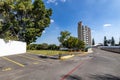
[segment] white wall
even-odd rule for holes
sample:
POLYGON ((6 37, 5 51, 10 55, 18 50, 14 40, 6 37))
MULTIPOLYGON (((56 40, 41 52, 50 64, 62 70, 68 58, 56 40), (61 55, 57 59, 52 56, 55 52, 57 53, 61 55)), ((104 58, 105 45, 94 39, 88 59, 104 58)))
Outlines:
POLYGON ((25 42, 15 41, 10 41, 10 40, 6 42, 2 39, 0 39, 0 56, 12 55, 16 54, 25 53, 26 51, 26 43, 25 42))
POLYGON ((89 48, 88 51, 90 53, 94 52, 93 51, 92 48, 89 48))

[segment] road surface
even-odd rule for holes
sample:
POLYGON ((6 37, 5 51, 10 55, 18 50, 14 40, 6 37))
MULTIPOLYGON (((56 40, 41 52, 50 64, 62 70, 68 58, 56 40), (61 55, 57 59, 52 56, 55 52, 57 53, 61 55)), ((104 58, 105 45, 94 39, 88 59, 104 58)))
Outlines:
MULTIPOLYGON (((32 59, 29 63, 29 59, 28 61, 23 58, 18 59, 20 58, 15 59, 16 57, 17 56, 11 57, 13 56, 7 57, 11 59, 18 60, 21 64, 23 61, 23 65, 27 64, 26 65, 26 66, 22 68, 16 67, 16 69, 14 64, 14 66, 9 63, 9 65, 13 67, 14 69, 13 69, 9 71, 0 71, 0 80, 120 80, 120 54, 109 52, 97 49, 93 49, 94 52, 85 56, 79 56, 79 55, 70 59, 61 61, 62 60, 44 59, 43 59, 36 57, 37 61, 38 59, 42 60, 44 60, 35 65, 31 64, 32 63, 32 59)), ((0 58, 0 64, 4 63, 3 62, 2 58, 1 60, 0 58)), ((34 58, 35 60, 35 55, 34 58)))

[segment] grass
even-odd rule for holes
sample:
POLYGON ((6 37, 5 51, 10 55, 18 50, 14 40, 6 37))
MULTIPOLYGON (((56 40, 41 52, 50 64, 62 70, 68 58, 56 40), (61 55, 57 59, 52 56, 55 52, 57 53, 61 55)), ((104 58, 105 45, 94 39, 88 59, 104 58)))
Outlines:
POLYGON ((69 52, 67 51, 60 51, 48 50, 27 50, 28 53, 37 54, 48 55, 49 56, 61 54, 69 54, 69 52))

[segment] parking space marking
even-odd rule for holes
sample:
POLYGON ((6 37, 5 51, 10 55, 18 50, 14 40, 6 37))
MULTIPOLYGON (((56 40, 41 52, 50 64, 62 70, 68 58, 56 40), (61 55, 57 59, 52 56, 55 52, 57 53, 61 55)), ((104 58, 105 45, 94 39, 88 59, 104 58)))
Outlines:
POLYGON ((20 67, 24 67, 24 65, 20 63, 10 59, 6 57, 1 57, 4 59, 11 62, 16 64, 17 65, 22 66, 20 67))
POLYGON ((26 56, 18 55, 19 56, 29 59, 38 61, 43 62, 47 62, 45 61, 34 58, 26 56))
POLYGON ((7 68, 2 69, 2 71, 9 71, 13 69, 9 67, 7 68))
POLYGON ((34 62, 33 64, 40 64, 38 62, 34 62))

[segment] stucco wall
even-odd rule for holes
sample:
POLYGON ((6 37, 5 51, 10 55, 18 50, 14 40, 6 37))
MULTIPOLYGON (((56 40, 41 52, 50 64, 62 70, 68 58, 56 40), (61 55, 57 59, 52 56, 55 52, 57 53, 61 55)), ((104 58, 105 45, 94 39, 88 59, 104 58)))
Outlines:
POLYGON ((16 54, 25 53, 26 51, 26 43, 24 42, 16 41, 12 41, 8 40, 10 41, 5 41, 2 39, 0 39, 0 56, 12 55, 16 54))

